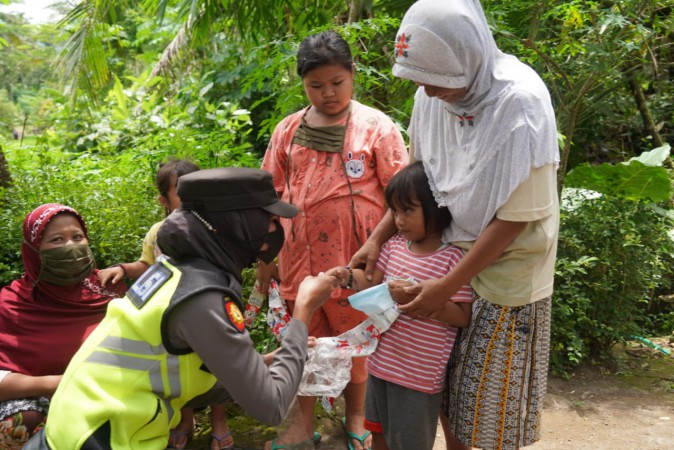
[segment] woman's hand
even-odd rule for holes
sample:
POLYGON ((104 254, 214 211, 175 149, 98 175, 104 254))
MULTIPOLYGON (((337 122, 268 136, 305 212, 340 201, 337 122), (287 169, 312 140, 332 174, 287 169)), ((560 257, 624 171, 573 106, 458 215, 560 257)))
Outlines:
POLYGON ((387 209, 379 223, 372 232, 361 248, 353 255, 349 264, 351 268, 359 268, 364 270, 365 279, 370 283, 373 279, 377 260, 380 252, 380 248, 389 238, 395 234, 397 228, 390 209, 387 209))
POLYGON ((123 269, 119 266, 113 266, 101 270, 97 273, 102 286, 103 288, 110 281, 113 285, 117 283, 122 280, 125 274, 123 269))
POLYGON ((348 266, 355 268, 360 268, 364 267, 365 278, 369 281, 372 281, 373 275, 378 257, 380 252, 380 246, 375 242, 369 239, 365 243, 353 256, 348 266))
POLYGON ((405 305, 401 305, 399 309, 408 314, 419 317, 434 318, 443 311, 448 300, 456 292, 451 292, 444 279, 435 279, 425 280, 415 285, 403 288, 404 293, 415 296, 414 300, 405 305))
POLYGON ((281 281, 279 277, 278 271, 278 267, 274 261, 270 262, 272 263, 266 264, 258 259, 256 273, 257 271, 257 280, 259 281, 260 285, 261 292, 265 295, 267 295, 269 291, 269 286, 272 277, 278 281, 281 281))

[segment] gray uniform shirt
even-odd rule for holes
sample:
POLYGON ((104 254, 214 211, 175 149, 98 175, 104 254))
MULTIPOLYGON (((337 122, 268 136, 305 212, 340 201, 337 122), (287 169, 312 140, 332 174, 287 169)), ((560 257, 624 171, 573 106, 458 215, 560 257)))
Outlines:
POLYGON ((218 380, 218 385, 224 388, 235 402, 239 404, 250 416, 266 424, 278 425, 285 416, 291 403, 297 392, 307 355, 307 327, 301 321, 294 319, 290 322, 280 350, 275 354, 271 366, 266 366, 261 355, 254 349, 254 344, 247 331, 239 332, 230 322, 225 311, 222 292, 208 291, 196 295, 178 305, 171 315, 168 326, 169 341, 175 346, 181 348, 189 347, 200 356, 207 368, 218 380))

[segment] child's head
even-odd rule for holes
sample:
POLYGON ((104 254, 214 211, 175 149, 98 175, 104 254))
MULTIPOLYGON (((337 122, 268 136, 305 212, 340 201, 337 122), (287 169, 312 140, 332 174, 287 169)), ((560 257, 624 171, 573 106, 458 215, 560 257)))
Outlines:
MULTIPOLYGON (((410 222, 423 220, 424 237, 432 234, 441 233, 443 229, 450 225, 451 215, 447 208, 438 206, 431 191, 428 178, 421 161, 416 161, 404 168, 391 178, 385 190, 385 198, 396 219, 396 226, 401 230, 401 223, 406 222, 401 231, 412 231, 407 228, 421 228, 421 224, 415 223, 412 227, 410 222)), ((418 237, 410 240, 418 240, 418 237)))
POLYGON ((349 45, 337 32, 331 31, 325 31, 306 37, 300 44, 297 55, 297 72, 300 77, 304 78, 306 74, 312 70, 322 66, 341 66, 346 70, 351 72, 353 67, 353 61, 349 45))
POLYGON ((180 206, 180 200, 176 191, 178 179, 180 176, 200 170, 198 166, 190 161, 185 159, 178 159, 174 158, 166 162, 160 164, 156 176, 156 183, 159 193, 158 200, 168 214, 180 206))
POLYGON ((352 55, 348 44, 339 34, 333 31, 324 31, 305 38, 300 44, 297 55, 297 73, 302 79, 306 94, 313 106, 321 112, 328 115, 334 115, 340 113, 349 105, 353 92, 353 81, 354 75, 352 55))

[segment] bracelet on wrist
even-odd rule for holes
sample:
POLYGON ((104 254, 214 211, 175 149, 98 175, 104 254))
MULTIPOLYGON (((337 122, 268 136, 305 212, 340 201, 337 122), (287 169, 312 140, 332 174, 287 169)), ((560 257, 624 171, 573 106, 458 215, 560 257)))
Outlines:
POLYGON ((353 289, 354 280, 353 275, 353 270, 351 267, 347 266, 344 267, 349 271, 349 277, 347 282, 345 286, 346 289, 353 289))
POLYGON ((114 264, 110 267, 120 267, 122 269, 123 273, 123 277, 127 278, 127 273, 125 268, 124 265, 125 264, 118 263, 116 264, 114 264))

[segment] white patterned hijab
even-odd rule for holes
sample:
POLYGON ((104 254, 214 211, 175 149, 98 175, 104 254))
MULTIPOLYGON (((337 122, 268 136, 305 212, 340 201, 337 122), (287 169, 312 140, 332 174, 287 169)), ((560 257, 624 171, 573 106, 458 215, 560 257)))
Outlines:
POLYGON ((454 221, 443 237, 446 242, 475 240, 506 202, 518 185, 528 178, 532 169, 559 161, 555 116, 548 90, 535 72, 512 55, 504 54, 497 48, 486 21, 484 13, 477 0, 420 0, 411 6, 404 17, 396 37, 394 75, 420 84, 449 88, 467 87, 467 95, 453 104, 426 95, 423 86, 417 91, 409 132, 416 159, 423 160, 437 203, 441 206, 448 206, 454 221))

